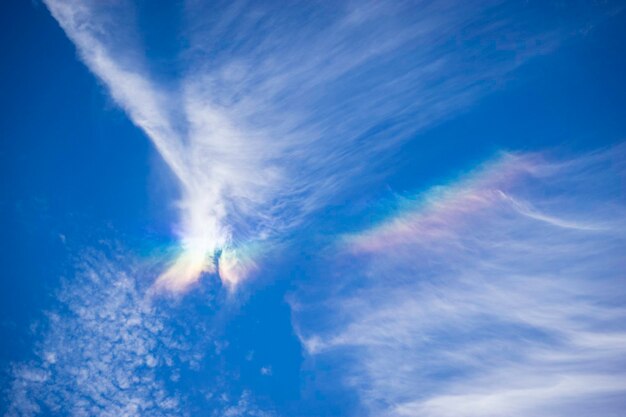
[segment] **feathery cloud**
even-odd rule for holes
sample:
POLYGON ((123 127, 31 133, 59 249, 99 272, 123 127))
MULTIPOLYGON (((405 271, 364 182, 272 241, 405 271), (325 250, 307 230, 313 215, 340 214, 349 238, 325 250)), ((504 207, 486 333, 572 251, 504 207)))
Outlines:
POLYGON ((257 268, 257 260, 246 251, 249 246, 272 248, 284 233, 357 182, 367 181, 367 172, 390 151, 419 131, 463 108, 494 88, 496 82, 531 57, 551 50, 581 22, 573 18, 569 27, 545 18, 531 6, 502 1, 485 1, 453 5, 445 2, 381 2, 280 5, 244 2, 205 4, 193 0, 186 3, 180 25, 180 35, 185 41, 173 60, 176 75, 160 73, 144 52, 141 33, 151 29, 135 24, 137 11, 129 3, 68 0, 45 0, 50 11, 77 48, 80 57, 139 128, 148 136, 181 186, 176 234, 180 243, 180 254, 160 277, 156 286, 182 292, 204 273, 217 273, 231 289, 257 268), (471 58, 480 53, 481 61, 471 58))
POLYGON ((350 365, 342 380, 357 391, 373 415, 408 416, 566 416, 586 410, 613 416, 624 406, 626 372, 623 364, 626 357, 625 294, 626 201, 620 188, 626 178, 625 147, 621 146, 570 159, 557 160, 541 154, 506 154, 453 184, 435 188, 403 204, 404 208, 374 228, 343 238, 338 252, 329 262, 334 284, 316 302, 305 291, 293 300, 295 323, 305 349, 323 363, 345 361, 350 365))

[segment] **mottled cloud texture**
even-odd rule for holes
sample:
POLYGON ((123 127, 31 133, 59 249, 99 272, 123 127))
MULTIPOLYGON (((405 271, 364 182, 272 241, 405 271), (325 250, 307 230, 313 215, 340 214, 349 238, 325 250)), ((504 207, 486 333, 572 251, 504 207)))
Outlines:
POLYGON ((337 252, 329 257, 327 268, 331 272, 317 300, 305 289, 293 296, 294 321, 306 350, 320 366, 335 365, 346 386, 356 391, 371 415, 442 417, 617 415, 626 405, 626 311, 623 306, 626 295, 626 194, 626 150, 624 146, 562 159, 543 154, 505 154, 451 183, 395 203, 401 208, 376 227, 342 238, 337 252))
POLYGON ((220 365, 222 352, 214 347, 219 343, 219 325, 214 306, 218 302, 203 294, 203 311, 192 305, 153 299, 147 291, 153 265, 140 262, 121 249, 101 248, 84 252, 78 259, 75 273, 64 282, 46 316, 32 327, 35 349, 24 361, 14 363, 9 371, 10 383, 4 394, 7 400, 4 417, 25 417, 45 415, 57 415, 77 417, 159 417, 174 416, 179 417, 200 415, 242 417, 247 416, 270 417, 272 413, 257 407, 253 394, 239 384, 233 388, 229 381, 235 378, 228 368, 220 365))
POLYGON ((181 47, 171 55, 166 72, 146 56, 145 35, 165 29, 161 24, 139 26, 132 3, 67 0, 45 0, 49 10, 78 50, 79 56, 138 127, 149 137, 179 185, 178 218, 174 227, 180 254, 159 277, 156 287, 177 291, 188 289, 204 273, 216 273, 230 289, 258 269, 258 255, 278 244, 284 235, 350 187, 361 185, 393 149, 419 131, 463 108, 496 87, 512 71, 531 57, 550 51, 582 23, 572 15, 568 24, 547 17, 534 6, 502 1, 450 2, 361 2, 272 4, 260 2, 186 2, 176 21, 181 47))
POLYGON ((83 256, 77 276, 60 291, 58 307, 47 313, 47 319, 38 326, 38 341, 33 358, 28 362, 13 365, 12 373, 14 378, 9 395, 11 402, 7 416, 33 416, 48 412, 54 415, 89 416, 133 416, 140 415, 171 416, 188 415, 179 410, 180 400, 179 394, 167 390, 164 380, 176 376, 181 362, 198 360, 187 356, 190 346, 164 324, 168 319, 142 293, 134 276, 138 273, 137 265, 131 265, 132 259, 120 257, 111 259, 99 254, 91 253, 83 256), (117 262, 127 265, 121 268, 117 262))

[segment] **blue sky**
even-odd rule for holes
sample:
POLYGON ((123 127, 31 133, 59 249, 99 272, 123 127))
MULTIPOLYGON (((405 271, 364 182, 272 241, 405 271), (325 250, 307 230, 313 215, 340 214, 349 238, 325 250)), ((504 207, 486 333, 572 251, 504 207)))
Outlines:
POLYGON ((0 71, 1 218, 3 229, 0 343, 1 413, 6 416, 424 416, 619 416, 626 407, 626 144, 626 40, 624 7, 620 2, 448 1, 265 2, 9 0, 0 15, 4 58, 0 71))

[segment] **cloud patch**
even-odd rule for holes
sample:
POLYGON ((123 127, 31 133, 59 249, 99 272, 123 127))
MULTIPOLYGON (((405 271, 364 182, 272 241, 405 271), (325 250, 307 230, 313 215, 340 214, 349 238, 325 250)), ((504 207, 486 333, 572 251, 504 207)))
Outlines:
POLYGON ((374 228, 342 238, 337 253, 328 259, 332 284, 315 299, 305 290, 293 297, 294 323, 308 354, 320 364, 348 364, 340 376, 346 385, 357 392, 371 415, 444 417, 453 416, 563 416, 592 413, 617 416, 624 406, 626 367, 625 287, 626 201, 622 186, 626 178, 625 147, 618 147, 560 160, 546 154, 506 154, 447 185, 432 189, 416 197, 403 199, 398 210, 374 228))
MULTIPOLYGON (((549 52, 586 21, 548 18, 534 5, 502 1, 481 1, 454 5, 444 2, 379 2, 273 5, 269 3, 219 2, 208 4, 188 0, 178 23, 181 45, 169 61, 176 71, 164 72, 147 56, 145 40, 154 26, 138 24, 141 10, 127 2, 45 0, 48 9, 77 48, 79 55, 134 123, 146 133, 180 185, 179 217, 173 229, 179 244, 178 255, 158 279, 156 287, 178 292, 187 290, 205 273, 217 274, 230 289, 256 271, 259 253, 271 251, 288 233, 349 188, 364 185, 386 156, 418 132, 466 107, 497 87, 497 83, 533 56, 549 52), (250 245, 264 248, 253 257, 246 251, 250 245)), ((606 10, 592 7, 584 14, 595 19, 606 10)))
POLYGON ((173 416, 188 415, 181 407, 182 397, 168 386, 167 381, 175 379, 182 367, 194 366, 200 358, 192 352, 191 346, 170 325, 166 314, 152 303, 136 278, 140 266, 128 257, 117 256, 111 259, 89 250, 82 258, 75 279, 65 284, 59 294, 57 307, 47 312, 45 320, 33 328, 38 339, 32 359, 28 362, 12 364, 13 381, 8 394, 10 401, 6 416, 32 416, 46 414, 80 416, 173 416))

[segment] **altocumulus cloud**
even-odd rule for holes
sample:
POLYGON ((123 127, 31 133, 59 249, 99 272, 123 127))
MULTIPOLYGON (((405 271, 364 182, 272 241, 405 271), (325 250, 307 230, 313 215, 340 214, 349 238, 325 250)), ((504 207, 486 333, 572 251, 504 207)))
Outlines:
MULTIPOLYGON (((151 416, 190 416, 202 413, 219 416, 271 416, 271 412, 259 409, 251 392, 228 384, 233 377, 227 368, 218 365, 220 352, 210 349, 216 341, 217 320, 214 313, 181 303, 153 298, 147 289, 154 266, 141 262, 119 249, 102 249, 97 251, 88 249, 80 256, 74 276, 66 280, 58 292, 54 306, 46 312, 45 319, 33 326, 36 344, 30 359, 12 365, 9 371, 11 382, 5 394, 7 400, 6 417, 49 415, 120 417, 151 416)), ((217 302, 203 294, 203 305, 212 306, 217 302)))
MULTIPOLYGON (((45 0, 50 12, 76 46, 81 58, 138 127, 148 136, 180 185, 179 216, 175 231, 181 247, 180 254, 156 281, 159 288, 183 292, 204 273, 216 273, 231 289, 258 269, 258 255, 281 243, 281 239, 334 197, 368 179, 365 173, 398 145, 424 127, 434 124, 492 90, 505 76, 529 58, 550 51, 584 23, 575 17, 577 10, 561 9, 572 15, 567 26, 531 5, 504 1, 450 2, 376 2, 312 4, 307 2, 284 5, 267 3, 219 2, 208 5, 195 1, 185 2, 181 19, 175 22, 184 41, 170 64, 178 70, 163 74, 146 54, 142 35, 151 30, 149 25, 138 26, 137 11, 130 2, 45 0)), ((602 15, 593 6, 585 7, 586 16, 602 15)))
POLYGON ((40 325, 40 337, 32 361, 13 365, 13 382, 9 394, 11 402, 6 416, 27 416, 50 412, 54 414, 81 416, 186 415, 179 410, 180 399, 178 395, 167 390, 163 380, 169 376, 161 374, 165 370, 174 377, 178 365, 189 349, 187 342, 173 336, 172 329, 166 328, 164 314, 152 305, 150 299, 145 296, 134 276, 138 274, 138 265, 132 265, 131 259, 119 256, 112 259, 96 252, 83 255, 77 275, 60 290, 58 307, 47 313, 47 320, 40 325), (123 269, 118 263, 127 264, 123 269))
POLYGON ((316 300, 306 290, 293 295, 294 323, 313 363, 335 364, 346 386, 356 390, 371 415, 442 417, 620 415, 626 405, 626 311, 623 306, 625 297, 626 203, 623 186, 626 176, 626 148, 621 146, 567 159, 558 159, 542 154, 505 154, 446 186, 436 187, 414 198, 400 198, 399 210, 376 227, 343 238, 334 254, 328 256, 328 288, 316 300))

